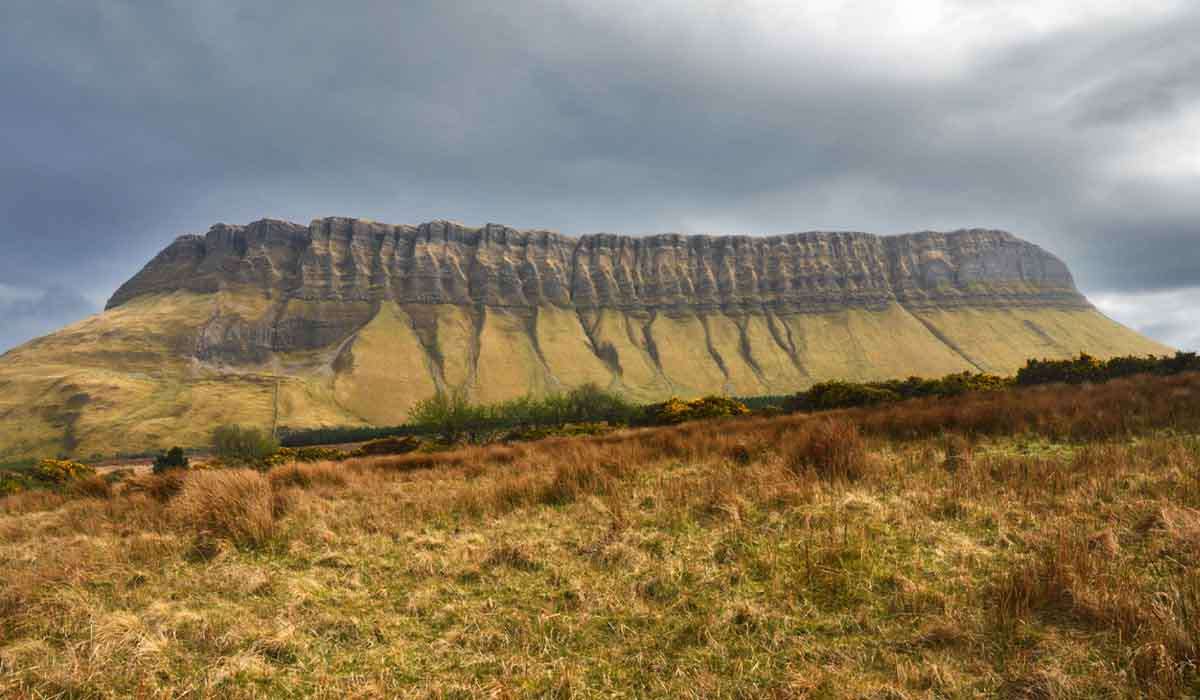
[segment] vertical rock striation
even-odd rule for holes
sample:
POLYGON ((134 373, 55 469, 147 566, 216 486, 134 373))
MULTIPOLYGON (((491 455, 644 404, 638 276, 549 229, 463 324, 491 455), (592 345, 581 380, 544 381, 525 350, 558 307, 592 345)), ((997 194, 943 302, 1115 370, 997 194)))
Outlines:
POLYGON ((547 231, 521 231, 493 224, 476 229, 441 220, 416 226, 382 224, 354 219, 319 219, 307 227, 268 219, 245 226, 215 225, 205 236, 181 236, 115 293, 107 305, 110 310, 142 295, 180 291, 207 293, 243 286, 261 291, 267 298, 331 302, 379 302, 532 308, 549 305, 561 308, 684 311, 766 307, 793 312, 883 307, 891 303, 916 306, 1052 306, 1062 308, 1089 308, 1062 262, 1039 247, 1001 231, 973 229, 947 233, 925 232, 886 237, 862 233, 815 232, 763 237, 662 234, 643 237, 597 234, 574 238, 547 231))

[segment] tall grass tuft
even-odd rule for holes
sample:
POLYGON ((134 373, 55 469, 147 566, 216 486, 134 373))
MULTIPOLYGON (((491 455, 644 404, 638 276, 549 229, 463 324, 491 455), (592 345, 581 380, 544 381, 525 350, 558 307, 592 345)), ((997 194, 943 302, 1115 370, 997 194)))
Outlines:
POLYGON ((580 496, 605 494, 612 491, 614 479, 601 465, 580 461, 559 465, 555 470, 553 478, 543 491, 540 500, 548 505, 561 505, 576 501, 580 496))
POLYGON ((993 586, 993 600, 1001 620, 1007 623, 1038 616, 1071 621, 1085 627, 1109 631, 1133 647, 1131 666, 1137 682, 1153 697, 1177 697, 1187 674, 1193 673, 1200 661, 1200 576, 1189 572, 1165 590, 1148 590, 1140 584, 1137 570, 1117 555, 1115 544, 1105 544, 1105 537, 1069 531, 1041 548, 1032 560, 1014 564, 993 586))
POLYGON ((197 531, 203 538, 228 540, 239 547, 258 548, 267 545, 276 533, 271 482, 262 474, 252 470, 219 470, 198 472, 190 475, 184 482, 181 492, 171 503, 171 511, 179 522, 197 531))
POLYGON ((868 463, 865 444, 856 425, 848 420, 837 418, 814 420, 802 429, 790 450, 789 466, 793 472, 800 474, 810 471, 825 480, 851 482, 861 480, 868 472, 868 463))
POLYGON ((273 468, 268 474, 268 479, 274 488, 284 488, 290 486, 294 486, 307 489, 319 485, 341 487, 347 485, 347 467, 331 462, 317 462, 315 463, 295 463, 273 468))

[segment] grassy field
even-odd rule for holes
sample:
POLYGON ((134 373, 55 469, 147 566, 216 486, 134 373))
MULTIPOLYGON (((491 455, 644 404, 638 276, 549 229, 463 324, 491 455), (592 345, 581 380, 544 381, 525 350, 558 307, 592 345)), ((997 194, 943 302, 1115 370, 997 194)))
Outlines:
POLYGON ((1134 377, 1097 385, 1037 387, 813 415, 742 419, 425 454, 279 467, 267 473, 231 470, 137 477, 113 489, 101 481, 78 485, 72 493, 26 493, 0 500, 0 694, 6 697, 829 698, 1068 698, 1181 697, 1200 693, 1200 437, 1200 374, 1134 377))

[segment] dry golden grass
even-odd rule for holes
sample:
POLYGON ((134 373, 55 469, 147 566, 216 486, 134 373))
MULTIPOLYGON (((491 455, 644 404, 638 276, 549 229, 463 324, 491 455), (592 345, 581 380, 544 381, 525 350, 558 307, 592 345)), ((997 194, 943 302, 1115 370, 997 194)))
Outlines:
POLYGON ((194 528, 203 539, 226 539, 236 545, 251 547, 260 547, 268 544, 275 533, 274 499, 271 481, 259 472, 244 469, 195 472, 187 477, 179 494, 170 503, 171 514, 182 523, 194 528))
POLYGON ((1124 397, 1096 388, 1058 388, 1056 400, 964 399, 944 406, 955 425, 978 431, 944 434, 930 429, 929 406, 917 402, 907 424, 894 409, 691 424, 601 436, 277 468, 269 472, 194 472, 175 484, 147 477, 115 489, 109 497, 23 494, 0 502, 0 697, 319 697, 1114 698, 1195 696, 1200 654, 1200 451, 1193 406, 1160 407, 1142 398, 1197 385, 1194 377, 1126 386, 1124 397), (1091 417, 1078 407, 1092 397, 1101 411, 1142 411, 1118 420, 1091 417), (984 405, 1016 416, 986 419, 984 405))
POLYGON ((820 477, 831 480, 856 481, 864 477, 871 464, 857 426, 853 423, 841 418, 811 420, 801 429, 799 439, 793 440, 789 467, 798 473, 811 470, 820 477))

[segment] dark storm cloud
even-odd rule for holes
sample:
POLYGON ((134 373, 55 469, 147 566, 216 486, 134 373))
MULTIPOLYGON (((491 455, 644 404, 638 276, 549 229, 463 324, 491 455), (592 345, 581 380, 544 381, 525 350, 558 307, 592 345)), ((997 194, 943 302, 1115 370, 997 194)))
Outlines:
MULTIPOLYGON (((993 38, 991 3, 946 3, 955 21, 927 37, 890 43, 859 33, 878 19, 869 7, 831 30, 800 21, 791 35, 755 3, 466 3, 175 2, 10 0, 0 12, 0 93, 6 96, 0 133, 0 210, 4 211, 0 283, 25 289, 70 288, 94 306, 176 234, 270 215, 298 220, 341 213, 404 223, 443 217, 565 230, 779 232, 817 228, 850 228, 882 232, 978 225, 1009 228, 1068 258, 1085 290, 1125 295, 1200 284, 1200 157, 1196 153, 1200 7, 1193 3, 993 38)), ((0 306, 0 347, 21 335, 0 306)))

